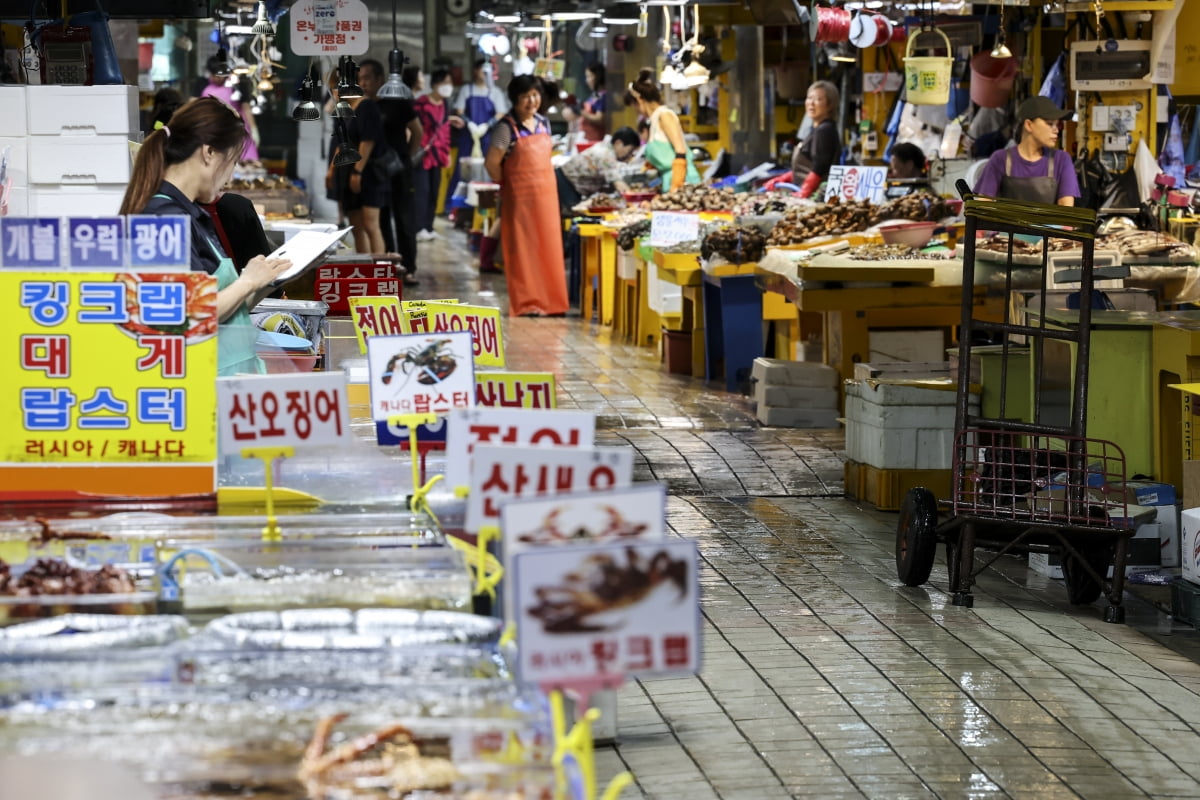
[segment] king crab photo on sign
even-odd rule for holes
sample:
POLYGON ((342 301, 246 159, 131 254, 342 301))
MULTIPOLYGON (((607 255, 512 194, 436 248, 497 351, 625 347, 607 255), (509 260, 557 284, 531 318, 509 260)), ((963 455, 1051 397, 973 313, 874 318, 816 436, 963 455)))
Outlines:
POLYGON ((607 613, 639 604, 660 586, 674 587, 678 594, 677 601, 684 599, 688 592, 688 562, 672 559, 667 551, 661 549, 646 561, 636 548, 627 546, 623 563, 609 553, 595 553, 588 555, 579 568, 562 576, 563 583, 553 586, 539 586, 533 589, 537 604, 527 610, 529 615, 541 621, 545 633, 574 633, 611 631, 625 625, 625 616, 607 613))
POLYGON ((607 518, 607 524, 602 528, 593 531, 584 522, 566 523, 566 530, 563 529, 563 508, 555 508, 546 515, 538 529, 518 536, 518 541, 528 544, 550 544, 575 540, 604 540, 618 538, 637 537, 644 533, 649 526, 645 523, 628 521, 615 506, 604 504, 599 507, 600 512, 607 518))
POLYGON ((428 339, 429 344, 422 348, 414 347, 396 354, 390 358, 381 377, 382 382, 386 385, 392 382, 397 366, 408 377, 395 388, 398 393, 415 374, 419 383, 427 385, 435 385, 453 373, 457 365, 452 352, 448 347, 452 339, 428 339))

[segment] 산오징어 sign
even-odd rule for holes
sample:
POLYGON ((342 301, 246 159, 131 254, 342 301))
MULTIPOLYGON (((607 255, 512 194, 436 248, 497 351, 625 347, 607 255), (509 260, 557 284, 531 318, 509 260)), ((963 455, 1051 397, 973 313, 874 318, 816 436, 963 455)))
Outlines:
POLYGON ((244 448, 270 446, 312 447, 334 445, 349 441, 350 435, 345 373, 315 373, 311 374, 222 377, 217 382, 218 427, 221 455, 236 455, 244 448))

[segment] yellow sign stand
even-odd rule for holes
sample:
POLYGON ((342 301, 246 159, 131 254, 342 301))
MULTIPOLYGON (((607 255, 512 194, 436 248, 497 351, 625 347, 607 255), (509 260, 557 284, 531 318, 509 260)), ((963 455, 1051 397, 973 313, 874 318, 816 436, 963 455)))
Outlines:
MULTIPOLYGON (((552 761, 556 770, 559 794, 565 796, 566 790, 566 776, 564 772, 564 765, 569 757, 578 765, 584 793, 584 800, 597 800, 597 793, 592 725, 602 715, 599 710, 590 707, 575 723, 568 732, 566 728, 566 715, 564 697, 561 690, 556 689, 549 692, 555 746, 552 761)), ((625 787, 633 782, 633 775, 626 771, 614 776, 600 796, 600 800, 616 800, 625 787)), ((585 700, 579 705, 587 705, 585 700)))
POLYGON ((282 541, 282 533, 275 515, 275 503, 273 483, 273 461, 278 458, 294 457, 294 448, 290 446, 268 447, 246 448, 241 451, 242 458, 257 458, 263 460, 264 470, 264 488, 267 523, 262 532, 263 541, 282 541))

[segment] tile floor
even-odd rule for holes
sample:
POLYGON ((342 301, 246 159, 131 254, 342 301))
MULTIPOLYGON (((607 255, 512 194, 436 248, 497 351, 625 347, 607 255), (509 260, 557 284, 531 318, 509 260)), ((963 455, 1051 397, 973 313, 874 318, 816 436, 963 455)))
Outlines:
MULTIPOLYGON (((608 328, 570 318, 505 320, 510 369, 552 367, 560 379, 559 406, 592 410, 598 416, 598 440, 635 447, 637 479, 661 481, 669 488, 668 521, 673 534, 698 541, 703 563, 704 668, 696 677, 630 682, 618 694, 618 742, 598 750, 599 770, 606 777, 628 768, 638 779, 621 797, 654 800, 771 800, 791 798, 1200 798, 1200 636, 1131 596, 1128 625, 1105 625, 1097 607, 1072 608, 1058 584, 1028 571, 1017 558, 1004 558, 979 580, 974 610, 950 605, 941 557, 927 586, 907 589, 896 580, 893 557, 895 516, 841 499, 841 432, 761 428, 748 399, 661 369, 656 352, 617 342, 608 328)), ((503 277, 474 275, 461 233, 421 247, 423 285, 410 298, 456 295, 505 306, 503 277)))

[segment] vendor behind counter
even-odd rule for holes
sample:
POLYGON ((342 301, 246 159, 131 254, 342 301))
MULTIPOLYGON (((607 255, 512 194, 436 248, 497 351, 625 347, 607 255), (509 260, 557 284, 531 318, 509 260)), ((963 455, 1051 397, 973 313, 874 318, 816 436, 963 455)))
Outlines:
POLYGON ((974 193, 985 196, 1032 202, 1073 206, 1080 194, 1073 162, 1069 154, 1057 147, 1062 121, 1073 115, 1073 111, 1060 109, 1050 98, 1038 96, 1027 99, 1019 106, 1016 117, 1017 145, 994 152, 989 158, 973 188, 974 193))

